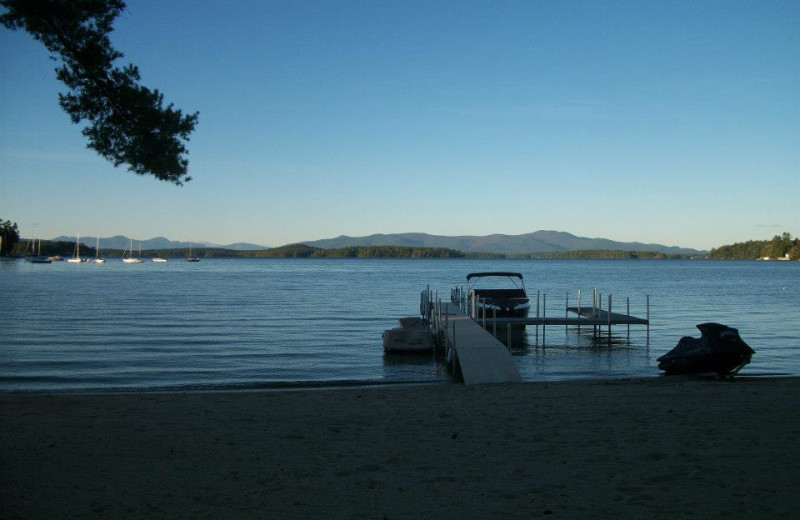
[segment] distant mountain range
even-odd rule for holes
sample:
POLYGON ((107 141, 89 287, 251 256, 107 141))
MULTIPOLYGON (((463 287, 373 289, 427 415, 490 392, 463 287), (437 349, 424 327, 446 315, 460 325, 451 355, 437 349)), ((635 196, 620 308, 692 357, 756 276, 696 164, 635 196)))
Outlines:
MULTIPOLYGON (((134 248, 138 249, 141 244, 141 250, 156 250, 188 248, 190 245, 195 248, 217 248, 233 250, 262 250, 270 248, 260 245, 240 242, 226 245, 217 244, 206 242, 192 242, 173 241, 163 237, 155 237, 147 240, 138 240, 134 238, 134 248)), ((131 239, 125 236, 118 235, 111 237, 100 237, 100 241, 101 249, 124 249, 128 247, 131 239)), ((96 237, 81 237, 81 244, 93 248, 96 243, 96 237)), ((75 236, 59 236, 52 239, 54 241, 63 241, 74 242, 76 238, 75 236)))
MULTIPOLYGON (((469 253, 528 254, 590 250, 650 251, 668 254, 701 255, 708 252, 694 249, 652 243, 630 242, 619 242, 602 238, 592 238, 580 237, 566 232, 552 231, 538 231, 530 233, 517 235, 494 234, 485 236, 443 236, 420 233, 379 234, 361 237, 341 236, 334 238, 300 242, 305 245, 327 249, 333 249, 346 247, 375 246, 434 247, 453 249, 469 253)), ((173 241, 163 237, 156 237, 145 240, 134 239, 134 247, 138 248, 141 243, 141 250, 157 250, 189 248, 190 242, 173 241)), ((246 250, 263 250, 271 248, 265 246, 249 243, 236 243, 224 245, 206 242, 195 242, 190 244, 196 248, 217 248, 241 251, 246 250)), ((118 235, 100 238, 102 249, 126 249, 130 242, 130 237, 118 235)), ((97 237, 81 237, 81 244, 93 248, 97 237)), ((52 241, 75 242, 75 236, 57 236, 52 241)))
POLYGON ((301 242, 305 245, 327 249, 358 246, 381 246, 388 245, 414 247, 441 247, 473 253, 490 253, 513 254, 546 253, 569 251, 592 250, 653 251, 668 254, 701 255, 707 252, 694 249, 650 243, 632 242, 619 242, 602 238, 592 238, 580 237, 566 232, 552 231, 537 231, 531 233, 516 235, 495 234, 484 236, 440 236, 420 233, 378 234, 362 237, 339 236, 335 238, 301 242))

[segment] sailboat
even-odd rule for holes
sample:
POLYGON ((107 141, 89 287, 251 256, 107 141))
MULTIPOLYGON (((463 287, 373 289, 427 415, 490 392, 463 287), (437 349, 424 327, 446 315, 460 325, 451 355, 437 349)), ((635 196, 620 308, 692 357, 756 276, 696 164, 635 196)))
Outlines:
POLYGON ((193 256, 192 253, 192 244, 190 243, 189 247, 189 251, 188 255, 185 260, 188 262, 198 262, 200 261, 199 257, 193 256))
POLYGON ((31 246, 26 257, 26 262, 33 263, 51 263, 51 259, 46 256, 41 256, 41 239, 39 239, 38 246, 38 252, 34 256, 34 252, 37 248, 37 240, 34 233, 31 246))
POLYGON ((97 237, 96 248, 96 256, 94 260, 94 263, 99 263, 97 264, 103 263, 105 262, 104 258, 100 257, 99 252, 99 236, 97 237))
POLYGON ((133 257, 133 249, 132 238, 130 241, 130 247, 125 251, 128 251, 128 257, 124 256, 125 252, 123 252, 123 263, 140 263, 144 261, 141 257, 141 253, 138 257, 133 257))
POLYGON ((67 262, 72 263, 80 263, 83 261, 80 256, 80 235, 78 234, 76 238, 76 242, 75 251, 74 257, 68 259, 67 262))

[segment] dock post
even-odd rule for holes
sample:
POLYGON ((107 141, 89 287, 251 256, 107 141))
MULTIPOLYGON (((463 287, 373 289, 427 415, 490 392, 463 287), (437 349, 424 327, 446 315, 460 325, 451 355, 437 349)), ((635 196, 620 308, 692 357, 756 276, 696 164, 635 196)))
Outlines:
MULTIPOLYGON (((598 293, 598 301, 597 318, 599 319, 602 315, 602 293, 598 293)), ((596 326, 596 337, 599 338, 602 333, 601 325, 596 326)))
POLYGON ((443 307, 441 299, 438 296, 438 291, 437 294, 437 319, 439 323, 437 331, 441 334, 442 330, 442 313, 443 307))
MULTIPOLYGON (((593 299, 592 314, 592 318, 595 320, 597 312, 597 302, 598 294, 596 286, 593 290, 593 299)), ((597 325, 593 323, 593 338, 597 337, 597 325)))
POLYGON ((537 319, 535 332, 537 345, 538 344, 539 330, 540 305, 540 292, 541 291, 537 290, 536 301, 536 317, 537 319))
POLYGON ((438 339, 440 333, 441 327, 440 315, 439 310, 440 312, 439 304, 438 291, 436 291, 434 295, 434 307, 433 312, 434 318, 436 325, 436 334, 438 339))
POLYGON ((448 341, 448 337, 447 332, 449 328, 449 312, 445 312, 445 319, 444 328, 445 334, 444 334, 446 343, 448 341))
POLYGON ((443 322, 443 306, 441 298, 437 298, 437 313, 439 325, 438 329, 440 334, 444 329, 442 328, 443 322))
POLYGON ((482 326, 485 330, 486 326, 487 313, 486 310, 486 300, 487 299, 483 298, 483 302, 481 305, 479 302, 479 307, 481 310, 481 316, 482 326))
POLYGON ((424 293, 424 313, 425 319, 432 323, 430 309, 430 291, 429 286, 424 293))
POLYGON ((441 326, 439 312, 438 299, 434 299, 433 304, 433 318, 435 333, 437 340, 440 335, 441 326))
POLYGON ((567 321, 569 317, 568 311, 569 307, 569 293, 567 290, 566 294, 565 313, 565 334, 568 334, 568 328, 567 321))
POLYGON ((611 337, 611 323, 612 319, 611 315, 612 309, 612 294, 608 294, 608 338, 610 343, 611 337))
POLYGON ((430 287, 429 283, 426 287, 425 296, 425 304, 424 308, 425 310, 424 314, 426 319, 430 322, 431 317, 430 310, 430 287))
POLYGON ((452 366, 454 371, 454 362, 456 349, 456 322, 453 322, 452 327, 452 336, 450 348, 448 352, 448 361, 452 362, 453 364, 452 366))
POLYGON ((493 308, 492 324, 493 328, 493 334, 495 338, 498 338, 497 328, 496 321, 496 309, 493 308))
POLYGON ((546 325, 544 325, 544 322, 546 318, 546 294, 547 293, 543 294, 543 311, 542 316, 543 320, 542 331, 542 344, 543 348, 545 346, 546 332, 546 325))
POLYGON ((473 290, 471 300, 471 312, 470 314, 473 319, 477 319, 478 316, 477 311, 477 296, 473 290))
MULTIPOLYGON (((577 295, 577 302, 578 314, 578 318, 581 318, 581 295, 582 291, 578 288, 577 295)), ((580 335, 580 321, 578 321, 578 332, 580 335)))
MULTIPOLYGON (((629 319, 630 317, 630 296, 626 297, 626 304, 627 310, 626 312, 629 319)), ((630 323, 628 323, 627 328, 627 338, 630 339, 630 323)))
POLYGON ((650 294, 646 295, 646 307, 647 329, 647 336, 646 343, 649 348, 650 330, 650 294))

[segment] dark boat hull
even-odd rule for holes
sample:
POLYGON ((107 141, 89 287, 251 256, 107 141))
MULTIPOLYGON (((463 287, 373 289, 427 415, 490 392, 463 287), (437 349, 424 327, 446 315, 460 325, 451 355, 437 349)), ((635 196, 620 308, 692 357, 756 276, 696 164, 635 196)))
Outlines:
POLYGON ((750 363, 754 350, 747 345, 738 334, 738 330, 715 322, 696 325, 701 332, 701 338, 685 337, 681 338, 676 347, 666 354, 658 358, 658 368, 669 374, 687 374, 716 373, 723 376, 737 373, 741 368, 750 363))
POLYGON ((494 317, 499 318, 525 318, 529 315, 530 302, 524 290, 522 289, 479 289, 473 291, 475 300, 478 319, 484 319, 484 314, 487 321, 494 317))
POLYGON ((500 318, 527 318, 529 314, 529 306, 521 309, 514 309, 506 307, 498 309, 490 307, 486 308, 478 305, 478 319, 483 319, 485 313, 487 321, 492 319, 493 317, 500 318))

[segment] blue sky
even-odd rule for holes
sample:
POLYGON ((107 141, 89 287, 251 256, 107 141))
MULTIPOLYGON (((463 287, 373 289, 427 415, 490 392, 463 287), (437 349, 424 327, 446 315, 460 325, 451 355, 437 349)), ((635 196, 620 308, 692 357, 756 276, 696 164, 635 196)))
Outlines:
POLYGON ((127 236, 225 243, 244 241, 273 246, 334 236, 415 231, 446 235, 519 234, 546 228, 587 236, 700 248, 800 231, 800 2, 562 1, 184 1, 128 0, 128 10, 116 23, 111 42, 141 69, 143 84, 160 89, 167 100, 187 112, 200 111, 199 124, 189 144, 191 182, 181 188, 117 168, 87 149, 79 129, 58 106, 57 93, 64 90, 45 49, 24 32, 0 31, 0 217, 16 221, 26 237, 36 225, 37 235, 127 236))

